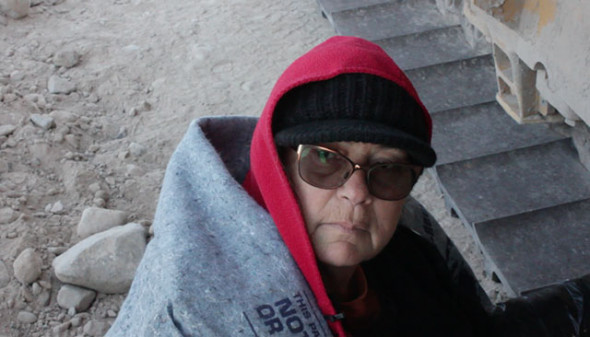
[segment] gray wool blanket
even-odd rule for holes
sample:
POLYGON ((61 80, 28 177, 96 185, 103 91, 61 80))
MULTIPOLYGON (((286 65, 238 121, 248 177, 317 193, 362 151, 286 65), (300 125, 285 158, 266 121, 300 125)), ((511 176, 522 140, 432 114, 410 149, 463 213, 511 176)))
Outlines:
POLYGON ((269 214, 252 199, 240 184, 248 170, 250 139, 257 119, 248 117, 202 118, 193 122, 171 158, 165 176, 154 220, 154 238, 149 242, 127 297, 115 322, 108 333, 107 337, 154 336, 332 336, 322 315, 318 310, 306 282, 282 241, 269 214))
MULTIPOLYGON (((251 198, 241 185, 249 166, 249 143, 257 119, 252 117, 208 117, 194 121, 174 153, 167 168, 154 221, 154 237, 148 245, 128 295, 115 322, 106 337, 151 336, 332 336, 325 320, 316 305, 311 291, 279 235, 270 215, 251 198)), ((401 222, 434 243, 448 263, 458 274, 470 272, 463 259, 439 226, 417 202, 410 200, 406 205, 401 222)))

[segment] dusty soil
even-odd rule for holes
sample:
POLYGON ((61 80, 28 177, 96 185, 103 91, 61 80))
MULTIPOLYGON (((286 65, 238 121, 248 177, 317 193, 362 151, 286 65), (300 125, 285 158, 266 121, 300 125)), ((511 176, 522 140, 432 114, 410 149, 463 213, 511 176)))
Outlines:
MULTIPOLYGON (((51 263, 55 256, 76 242, 74 232, 83 210, 93 205, 130 212, 132 220, 149 225, 156 206, 159 189, 167 161, 191 120, 202 115, 259 114, 274 82, 284 68, 299 55, 335 33, 313 0, 203 0, 199 2, 136 0, 85 1, 33 0, 28 16, 18 20, 0 14, 0 129, 11 130, 0 136, 0 274, 4 264, 9 280, 0 285, 0 336, 84 336, 101 334, 88 327, 88 322, 112 322, 125 295, 99 295, 89 310, 74 317, 57 305, 56 296, 61 284, 52 273, 51 263), (39 281, 24 286, 13 275, 13 261, 25 248, 34 248, 42 257, 43 271, 39 281), (74 87, 70 93, 62 93, 47 82, 55 74, 74 87), (37 115, 53 117, 53 125, 34 124, 30 119, 37 115), (79 61, 64 65, 63 55, 80 55, 79 61), (41 289, 51 290, 48 303, 37 298, 41 289), (31 322, 18 316, 23 310, 37 317, 31 322)), ((431 178, 426 174, 417 188, 416 195, 442 223, 473 266, 489 294, 496 300, 499 286, 483 276, 480 256, 471 239, 460 223, 446 213, 443 200, 431 178)))

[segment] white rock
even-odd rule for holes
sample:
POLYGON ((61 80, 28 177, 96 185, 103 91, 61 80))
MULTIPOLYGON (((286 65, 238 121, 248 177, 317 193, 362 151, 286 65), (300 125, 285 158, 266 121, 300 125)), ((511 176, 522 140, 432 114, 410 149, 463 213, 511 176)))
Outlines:
POLYGON ((129 289, 137 267, 143 255, 146 244, 146 236, 145 229, 140 224, 130 223, 126 225, 115 227, 103 232, 95 234, 81 241, 64 253, 53 260, 53 268, 58 279, 63 282, 80 286, 108 294, 125 292, 129 289))
POLYGON ((81 325, 82 321, 82 316, 80 315, 75 315, 70 321, 72 326, 75 327, 79 327, 81 325))
POLYGON ((48 130, 54 127, 55 127, 55 122, 53 118, 47 115, 36 114, 32 114, 30 118, 31 122, 35 125, 45 130, 48 130))
POLYGON ((55 110, 48 114, 53 118, 54 118, 56 122, 63 123, 69 123, 74 122, 78 119, 77 115, 68 111, 62 110, 55 110))
POLYGON ((143 170, 138 166, 133 164, 128 164, 126 167, 126 174, 127 176, 136 177, 140 176, 144 174, 143 170))
POLYGON ((43 291, 43 289, 39 284, 38 282, 34 282, 31 286, 32 295, 37 296, 43 291))
POLYGON ((96 182, 94 183, 93 183, 88 186, 89 190, 93 193, 95 193, 101 190, 101 188, 100 183, 96 182))
POLYGON ((71 324, 69 321, 55 326, 51 329, 52 336, 60 336, 58 337, 66 336, 70 336, 69 332, 68 334, 68 329, 70 328, 71 324))
POLYGON ((57 301, 59 306, 65 309, 74 308, 78 312, 86 311, 90 306, 94 300, 96 296, 96 292, 92 290, 66 284, 62 286, 57 296, 57 301))
POLYGON ((70 81, 62 78, 56 75, 54 75, 49 78, 47 86, 50 93, 57 94, 68 94, 76 90, 76 85, 70 81))
POLYGON ((84 326, 83 330, 84 334, 91 336, 99 337, 100 336, 104 336, 110 327, 108 323, 106 322, 95 320, 89 320, 84 326))
POLYGON ((114 227, 123 225, 127 222, 128 214, 127 212, 116 210, 112 210, 96 207, 85 208, 82 214, 81 219, 77 227, 77 233, 79 237, 83 239, 92 235, 109 229, 114 227))
POLYGON ((18 216, 16 212, 9 207, 3 207, 5 208, 0 208, 0 224, 6 224, 10 223, 15 220, 18 216))
POLYGON ((144 154, 147 150, 146 149, 143 145, 136 143, 131 143, 128 148, 131 155, 136 156, 134 157, 139 157, 144 154))
POLYGON ((28 15, 30 6, 30 0, 0 0, 0 10, 10 17, 14 19, 19 19, 24 17, 28 15))
POLYGON ((25 74, 21 71, 15 70, 10 74, 10 78, 11 80, 16 82, 21 81, 25 78, 25 74))
POLYGON ((0 125, 0 137, 5 136, 7 136, 13 133, 17 128, 16 126, 10 124, 6 124, 4 125, 0 125))
POLYGON ((31 324, 36 322, 37 320, 37 316, 34 314, 30 312, 26 311, 20 311, 17 316, 17 320, 23 323, 26 323, 31 324))
POLYGON ((13 264, 14 274, 19 281, 24 284, 29 284, 37 280, 41 274, 42 270, 42 261, 41 257, 37 254, 33 248, 28 248, 23 250, 16 259, 13 264))
POLYGON ((65 208, 64 207, 63 203, 61 201, 57 201, 57 202, 53 204, 50 210, 50 212, 55 214, 59 214, 63 213, 65 208))
POLYGON ((39 306, 44 307, 50 304, 51 295, 49 291, 42 291, 36 299, 36 302, 39 306))
POLYGON ((59 50, 54 56, 53 59, 53 63, 57 66, 68 68, 73 67, 78 64, 80 60, 80 56, 75 50, 69 49, 59 50))
POLYGON ((0 261, 0 289, 4 288, 5 287, 9 284, 11 277, 10 273, 5 263, 1 260, 0 261))

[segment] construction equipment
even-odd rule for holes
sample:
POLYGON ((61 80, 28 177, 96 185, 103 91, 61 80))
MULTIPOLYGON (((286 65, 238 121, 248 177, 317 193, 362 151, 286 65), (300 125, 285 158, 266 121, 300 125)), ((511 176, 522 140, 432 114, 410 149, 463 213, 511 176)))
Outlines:
POLYGON ((574 0, 448 0, 318 0, 319 6, 338 34, 359 36, 374 41, 386 50, 411 79, 434 121, 433 145, 440 158, 432 171, 444 195, 449 209, 461 219, 485 257, 486 269, 501 281, 508 294, 515 296, 534 289, 590 273, 590 134, 586 125, 590 122, 590 110, 584 106, 590 95, 590 24, 583 21, 590 7, 587 2, 574 0))

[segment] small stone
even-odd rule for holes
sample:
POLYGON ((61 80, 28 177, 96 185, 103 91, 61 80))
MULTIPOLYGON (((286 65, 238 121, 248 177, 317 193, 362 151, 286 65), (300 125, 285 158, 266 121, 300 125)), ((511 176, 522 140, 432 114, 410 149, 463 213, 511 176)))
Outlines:
POLYGON ((71 326, 71 322, 68 321, 68 322, 63 323, 52 328, 52 334, 55 336, 64 336, 66 332, 70 327, 71 326))
POLYGON ((0 1, 0 11, 4 12, 8 16, 14 19, 20 19, 25 17, 28 15, 30 6, 30 0, 13 0, 11 1, 0 1))
POLYGON ((16 126, 10 124, 6 124, 4 125, 0 125, 0 137, 4 136, 8 136, 12 134, 17 128, 16 126))
POLYGON ((96 191, 94 195, 95 198, 100 198, 106 200, 108 199, 108 194, 107 192, 103 190, 98 190, 100 191, 96 191))
POLYGON ((59 255, 66 251, 68 249, 65 247, 49 247, 47 248, 48 252, 49 252, 56 255, 59 255))
POLYGON ((89 189, 92 193, 96 193, 101 190, 101 187, 99 183, 97 182, 94 183, 90 185, 89 184, 89 189))
POLYGON ((39 295, 36 300, 36 302, 39 306, 44 307, 49 305, 51 296, 50 292, 46 290, 44 290, 39 295))
POLYGON ((62 202, 61 201, 57 201, 57 202, 53 204, 50 210, 51 213, 56 214, 60 214, 64 212, 64 206, 62 202))
POLYGON ((60 123, 72 123, 77 121, 79 117, 79 116, 71 112, 63 110, 55 110, 48 114, 50 116, 60 123))
POLYGON ((72 134, 66 134, 64 138, 67 143, 74 148, 77 149, 79 148, 79 140, 77 136, 72 134))
POLYGON ((34 93, 30 94, 24 95, 24 99, 32 105, 38 108, 45 109, 47 105, 47 103, 43 95, 34 93))
POLYGON ((99 151, 100 150, 100 146, 96 144, 93 144, 88 147, 88 152, 93 153, 95 153, 99 151))
POLYGON ((80 59, 80 55, 74 50, 69 49, 65 49, 57 52, 53 58, 53 63, 57 66, 68 68, 73 67, 79 63, 80 59))
POLYGON ((138 157, 142 156, 147 150, 146 149, 143 145, 136 143, 131 143, 129 146, 129 151, 133 156, 138 157))
POLYGON ((108 310, 107 312, 107 316, 111 318, 113 318, 117 317, 117 313, 113 310, 108 310))
POLYGON ((82 321, 82 317, 79 315, 74 315, 74 316, 70 321, 72 327, 77 327, 81 326, 82 321))
POLYGON ((34 314, 30 312, 26 311, 20 311, 17 316, 17 320, 23 323, 31 324, 36 322, 37 320, 37 316, 34 314))
POLYGON ((129 157, 130 153, 129 151, 122 151, 117 155, 118 159, 123 160, 129 157))
POLYGON ((35 125, 45 130, 48 130, 54 127, 55 127, 55 122, 53 118, 47 115, 33 114, 32 114, 30 118, 31 122, 35 125))
POLYGON ((89 320, 84 326, 83 332, 88 335, 93 336, 103 336, 108 331, 109 327, 110 327, 108 323, 102 321, 94 320, 89 320))
POLYGON ((26 302, 30 303, 34 301, 34 297, 31 290, 26 285, 20 288, 20 295, 24 298, 26 302))
POLYGON ((102 232, 111 228, 123 225, 127 222, 128 215, 125 211, 113 210, 95 207, 91 207, 84 210, 80 221, 77 227, 77 233, 80 238, 85 238, 97 233, 102 232))
POLYGON ((25 74, 23 72, 16 70, 10 74, 10 79, 13 81, 21 81, 25 78, 25 74))
POLYGON ((40 295, 43 290, 43 288, 38 284, 40 283, 34 282, 31 287, 32 294, 35 296, 36 296, 40 295))
POLYGON ((119 130, 115 138, 117 139, 121 139, 126 137, 128 133, 127 128, 123 126, 119 129, 119 130))
POLYGON ((18 214, 11 208, 7 207, 3 207, 5 208, 0 208, 0 224, 6 224, 10 223, 18 218, 18 214))
POLYGON ((147 101, 145 101, 139 106, 138 110, 141 111, 150 111, 152 109, 152 105, 147 101))
POLYGON ((68 315, 72 317, 76 315, 77 313, 77 311, 75 307, 70 307, 68 310, 68 315))
POLYGON ((93 204, 94 206, 102 208, 106 206, 106 201, 104 199, 100 198, 94 198, 93 200, 93 204))
POLYGON ((50 93, 57 94, 68 94, 76 90, 76 85, 69 80, 60 77, 56 75, 54 75, 49 78, 47 86, 50 93))
POLYGON ((88 101, 91 103, 96 103, 100 100, 98 96, 94 93, 93 93, 88 96, 88 101))
POLYGON ((33 248, 27 248, 21 252, 14 262, 13 266, 15 277, 22 283, 26 285, 31 283, 37 280, 41 274, 42 270, 42 261, 41 257, 37 254, 33 248))
POLYGON ((139 166, 132 164, 128 164, 126 167, 126 175, 132 177, 137 177, 143 175, 143 171, 142 170, 139 166))
POLYGON ((15 101, 19 98, 18 97, 16 94, 10 93, 5 93, 3 97, 3 101, 6 103, 10 103, 15 101))
POLYGON ((52 289, 52 286, 50 282, 42 280, 40 280, 39 279, 38 284, 45 289, 52 289))

